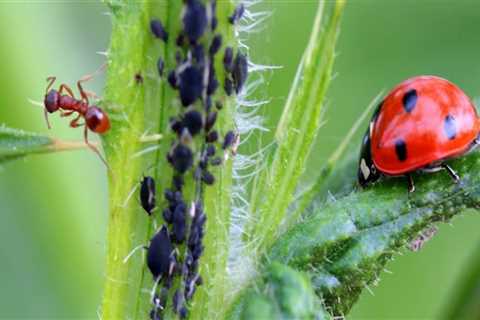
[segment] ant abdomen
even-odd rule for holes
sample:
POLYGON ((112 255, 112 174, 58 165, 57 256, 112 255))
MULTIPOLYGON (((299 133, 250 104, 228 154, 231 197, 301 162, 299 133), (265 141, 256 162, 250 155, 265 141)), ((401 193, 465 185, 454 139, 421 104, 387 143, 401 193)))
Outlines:
POLYGON ((99 108, 96 106, 93 106, 89 107, 85 115, 85 120, 88 127, 88 128, 94 132, 99 133, 103 133, 107 131, 110 127, 110 122, 108 117, 103 110, 99 108))

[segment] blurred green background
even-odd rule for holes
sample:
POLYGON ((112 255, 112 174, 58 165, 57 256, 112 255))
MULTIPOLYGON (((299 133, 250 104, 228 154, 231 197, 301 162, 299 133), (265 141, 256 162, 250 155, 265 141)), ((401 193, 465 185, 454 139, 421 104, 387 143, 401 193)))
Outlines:
MULTIPOLYGON (((0 318, 96 318, 102 289, 107 207, 107 188, 103 165, 91 151, 75 152, 32 157, 3 166, 0 170, 0 318)), ((435 74, 451 80, 473 97, 480 96, 480 2, 463 0, 350 0, 346 10, 338 49, 337 72, 328 100, 327 123, 320 132, 316 150, 312 156, 312 168, 319 167, 375 95, 414 75, 435 74)), ((95 1, 50 1, 28 2, 0 1, 0 122, 12 127, 47 133, 41 108, 31 105, 27 99, 42 100, 47 75, 56 75, 60 81, 71 84, 83 75, 93 71, 103 63, 104 57, 96 52, 105 51, 109 42, 110 22, 105 6, 95 1)), ((438 319, 455 295, 455 283, 462 276, 480 241, 480 215, 466 215, 452 224, 442 226, 438 235, 418 253, 405 252, 388 265, 379 285, 364 293, 351 314, 351 319, 386 319, 399 318, 438 319)), ((306 43, 316 7, 316 0, 277 0, 265 2, 257 8, 271 11, 273 15, 263 27, 249 36, 251 54, 256 62, 284 66, 279 70, 265 74, 266 86, 258 92, 261 97, 270 97, 271 103, 263 110, 268 128, 273 129, 287 95, 297 65, 306 43)), ((53 116, 51 136, 80 140, 83 132, 68 128, 68 122, 53 116)), ((89 89, 101 93, 103 77, 88 84, 89 89)))

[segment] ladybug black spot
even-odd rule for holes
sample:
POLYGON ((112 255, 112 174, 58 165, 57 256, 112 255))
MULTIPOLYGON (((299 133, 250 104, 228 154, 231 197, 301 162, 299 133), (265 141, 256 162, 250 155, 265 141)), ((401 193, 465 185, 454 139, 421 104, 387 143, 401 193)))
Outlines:
POLYGON ((406 112, 409 113, 415 108, 417 101, 418 97, 417 92, 415 89, 412 89, 405 93, 405 94, 403 97, 403 106, 406 112))
POLYGON ((404 161, 407 159, 407 152, 405 140, 399 139, 395 142, 395 150, 398 160, 403 162, 404 161))
POLYGON ((448 139, 452 140, 455 139, 457 131, 456 126, 455 118, 451 115, 450 114, 446 116, 444 122, 444 126, 445 134, 447 135, 448 139))

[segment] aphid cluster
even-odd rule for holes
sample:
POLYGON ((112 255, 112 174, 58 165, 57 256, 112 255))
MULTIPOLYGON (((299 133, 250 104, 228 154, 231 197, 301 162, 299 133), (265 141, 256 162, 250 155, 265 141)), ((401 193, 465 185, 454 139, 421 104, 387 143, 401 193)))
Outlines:
MULTIPOLYGON (((214 61, 222 50, 222 36, 215 31, 219 22, 216 16, 216 1, 185 0, 181 18, 183 28, 176 37, 170 37, 161 22, 156 19, 151 20, 150 26, 153 36, 165 42, 174 39, 177 50, 175 54, 176 66, 171 70, 166 70, 167 64, 161 56, 157 62, 158 76, 166 78, 169 84, 178 94, 178 98, 181 105, 176 116, 170 119, 169 126, 173 133, 174 138, 166 157, 174 172, 170 188, 165 189, 163 193, 166 204, 162 211, 163 224, 151 239, 147 255, 147 265, 158 287, 154 293, 150 318, 156 320, 162 318, 163 311, 169 303, 177 315, 184 319, 187 315, 187 304, 192 299, 198 285, 203 282, 199 272, 199 260, 204 250, 203 241, 207 216, 204 211, 202 199, 204 187, 215 184, 215 177, 210 168, 222 164, 230 150, 234 153, 239 137, 233 130, 227 131, 223 137, 215 127, 218 116, 223 107, 225 96, 218 90, 220 86, 214 61), (184 183, 194 182, 193 194, 184 193, 184 183), (182 280, 173 282, 175 278, 182 280), (170 303, 167 297, 172 297, 170 303)), ((227 95, 240 92, 247 78, 248 72, 248 62, 246 56, 230 47, 225 47, 221 57, 225 71, 224 88, 227 95)), ((142 182, 140 196, 143 207, 150 216, 155 206, 155 184, 152 177, 145 177, 142 182)), ((225 23, 236 23, 243 17, 244 7, 239 5, 225 23)))

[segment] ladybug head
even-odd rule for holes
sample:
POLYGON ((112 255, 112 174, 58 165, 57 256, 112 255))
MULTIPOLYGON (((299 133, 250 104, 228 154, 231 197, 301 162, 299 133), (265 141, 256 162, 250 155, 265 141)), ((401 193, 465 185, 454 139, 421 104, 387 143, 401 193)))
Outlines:
POLYGON ((363 139, 359 162, 358 173, 358 182, 362 187, 366 187, 367 185, 372 183, 379 179, 380 175, 374 164, 372 160, 371 154, 370 141, 370 135, 368 129, 363 139))

